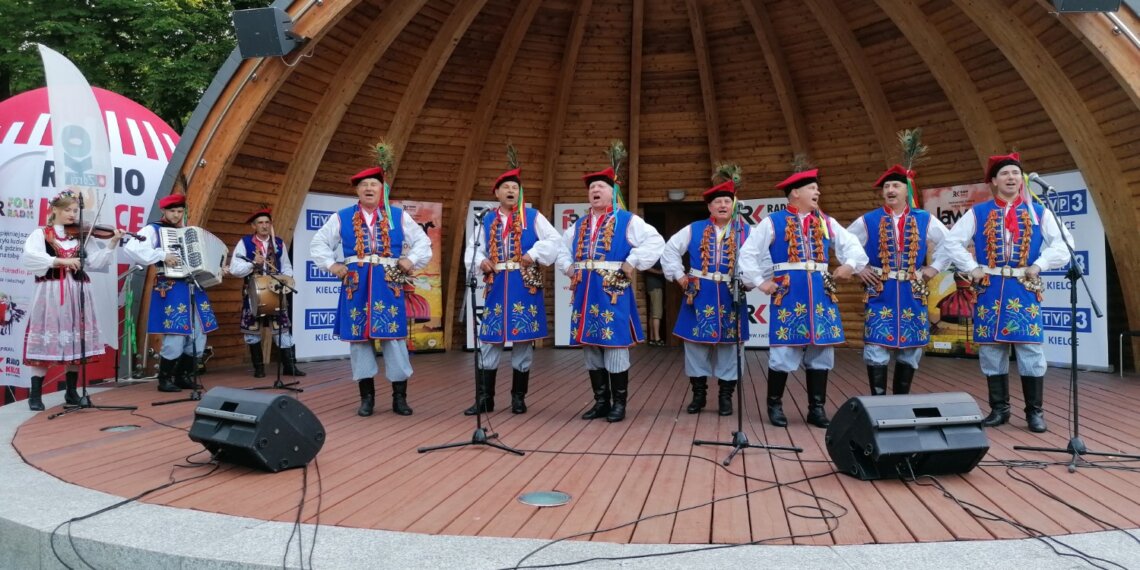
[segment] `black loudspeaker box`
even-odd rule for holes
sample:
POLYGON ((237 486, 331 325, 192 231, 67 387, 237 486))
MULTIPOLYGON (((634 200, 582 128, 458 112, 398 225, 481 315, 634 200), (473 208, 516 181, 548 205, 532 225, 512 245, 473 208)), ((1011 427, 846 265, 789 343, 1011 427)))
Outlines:
POLYGON ((1053 4, 1058 12, 1066 13, 1069 12, 1115 12, 1119 10, 1121 5, 1121 0, 1053 0, 1053 4))
POLYGON ((189 433, 190 440, 203 445, 217 460, 274 472, 305 465, 311 461, 323 446, 325 435, 323 425, 309 409, 292 397, 223 387, 217 387, 206 392, 195 411, 195 418, 189 433))
POLYGON ((914 395, 864 396, 851 398, 834 415, 826 432, 825 441, 829 455, 839 471, 863 480, 962 473, 972 470, 989 450, 989 443, 981 424, 982 417, 978 404, 969 394, 958 392, 914 395))
POLYGON ((291 52, 298 44, 296 35, 292 32, 293 20, 282 8, 271 7, 233 11, 233 20, 240 55, 244 58, 283 56, 291 52))

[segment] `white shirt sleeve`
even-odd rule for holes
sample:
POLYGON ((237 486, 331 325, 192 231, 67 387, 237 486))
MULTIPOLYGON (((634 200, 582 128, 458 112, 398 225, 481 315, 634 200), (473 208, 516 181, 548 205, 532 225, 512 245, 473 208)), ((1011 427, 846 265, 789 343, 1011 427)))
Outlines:
POLYGON ((477 224, 471 235, 467 236, 466 244, 463 256, 463 260, 468 274, 471 270, 470 264, 472 261, 472 256, 474 252, 474 265, 477 269, 486 257, 487 246, 483 237, 485 234, 482 223, 486 223, 487 213, 483 212, 480 219, 484 221, 480 224, 477 224), (475 251, 476 237, 479 241, 478 250, 475 251))
POLYGON ((773 239, 773 226, 770 218, 765 218, 753 227, 748 237, 740 249, 740 254, 739 268, 746 285, 756 287, 773 274, 769 247, 773 239))
POLYGON ((831 231, 833 248, 840 263, 851 267, 857 272, 861 271, 870 262, 863 247, 855 236, 850 233, 840 224, 832 218, 827 217, 831 231))
POLYGON ((413 269, 421 269, 427 265, 432 256, 431 242, 422 228, 406 211, 402 213, 402 228, 404 235, 404 247, 403 256, 413 263, 413 269))
POLYGON ((965 212, 948 232, 939 248, 942 252, 936 252, 936 258, 940 257, 950 261, 959 271, 968 273, 979 265, 967 249, 974 236, 976 222, 973 209, 971 208, 965 212))
POLYGON ((337 254, 341 245, 339 215, 333 213, 316 233, 310 243, 310 256, 318 267, 328 270, 337 262, 337 254))
POLYGON ((573 256, 573 249, 576 237, 576 230, 577 224, 570 226, 562 235, 555 265, 557 270, 568 275, 574 261, 573 256))
POLYGON ((1061 225, 1051 211, 1045 210, 1044 214, 1039 221, 1043 239, 1042 247, 1038 258, 1032 263, 1044 271, 1048 271, 1061 268, 1071 260, 1068 248, 1065 244, 1065 239, 1070 244, 1076 246, 1068 229, 1061 225))
POLYGON ((289 257, 288 246, 282 243, 281 250, 281 272, 283 275, 292 276, 294 275, 293 267, 289 257))
POLYGON ((47 253, 45 242, 44 233, 42 228, 35 228, 25 240, 21 261, 23 268, 38 277, 44 276, 54 265, 55 257, 47 253))
POLYGON ((690 245, 691 239, 691 225, 683 228, 672 236, 665 245, 660 259, 664 276, 668 281, 676 281, 686 274, 683 264, 683 255, 690 245))
POLYGON ((855 237, 862 246, 866 245, 868 238, 866 223, 863 216, 859 216, 851 225, 847 227, 847 231, 855 237))
POLYGON ((627 235, 630 243, 633 247, 625 261, 639 271, 643 271, 655 265, 660 258, 665 245, 665 241, 656 228, 648 224, 639 216, 633 214, 627 229, 627 235))
POLYGON ((253 264, 239 257, 249 257, 245 248, 245 240, 241 239, 234 247, 229 269, 229 273, 235 277, 244 277, 250 274, 253 269, 253 264))
POLYGON ((166 256, 160 246, 157 233, 153 225, 147 223, 138 233, 147 239, 145 241, 137 240, 131 240, 124 245, 124 250, 129 258, 133 259, 134 262, 141 265, 153 265, 164 260, 166 256))
POLYGON ((534 230, 539 241, 527 252, 537 263, 546 266, 554 264, 558 258, 560 246, 559 241, 561 237, 557 231, 541 212, 536 212, 534 230))
POLYGON ((945 249, 941 245, 947 238, 949 231, 943 223, 938 218, 931 216, 927 231, 927 250, 933 254, 930 266, 939 272, 943 272, 951 265, 951 261, 945 249))
POLYGON ((92 270, 101 270, 111 265, 112 260, 116 259, 116 254, 115 249, 110 248, 105 240, 99 240, 92 238, 87 241, 86 252, 87 252, 86 267, 92 270))

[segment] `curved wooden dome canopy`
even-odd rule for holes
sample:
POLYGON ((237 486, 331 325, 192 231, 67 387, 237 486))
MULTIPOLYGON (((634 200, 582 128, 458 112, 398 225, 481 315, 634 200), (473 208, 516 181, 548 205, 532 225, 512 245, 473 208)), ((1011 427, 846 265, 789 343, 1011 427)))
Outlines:
MULTIPOLYGON (((897 161, 895 132, 921 126, 932 154, 919 170, 919 184, 927 187, 980 181, 986 156, 1016 148, 1030 171, 1081 170, 1106 226, 1125 298, 1130 329, 1140 328, 1140 251, 1132 242, 1139 224, 1135 196, 1140 186, 1140 50, 1117 34, 1104 14, 1054 14, 1047 0, 621 0, 372 0, 300 1, 285 4, 311 56, 244 60, 215 82, 216 101, 200 108, 194 119, 202 128, 183 137, 182 161, 174 163, 190 194, 191 219, 232 243, 246 231, 246 214, 265 204, 274 207, 279 234, 287 239, 307 191, 352 194, 346 179, 369 163, 368 146, 383 137, 394 144, 399 158, 391 180, 395 197, 445 203, 442 255, 447 283, 449 342, 460 299, 456 284, 466 202, 490 197, 488 186, 504 168, 507 140, 519 149, 527 195, 549 216, 554 202, 582 201, 581 173, 603 167, 603 148, 611 138, 625 139, 630 149, 628 192, 631 205, 665 201, 668 189, 684 188, 695 201, 717 161, 736 161, 745 169, 744 197, 776 197, 773 185, 787 173, 793 152, 807 152, 822 170, 824 209, 844 223, 878 204, 871 185, 885 165, 897 161)), ((236 349, 220 351, 223 358, 240 356, 236 322, 241 293, 235 282, 210 292, 219 314, 235 316, 220 334, 234 334, 236 349)), ((1132 30, 1140 30, 1140 19, 1127 7, 1117 14, 1132 30)), ((852 289, 844 307, 857 311, 859 301, 852 289)))

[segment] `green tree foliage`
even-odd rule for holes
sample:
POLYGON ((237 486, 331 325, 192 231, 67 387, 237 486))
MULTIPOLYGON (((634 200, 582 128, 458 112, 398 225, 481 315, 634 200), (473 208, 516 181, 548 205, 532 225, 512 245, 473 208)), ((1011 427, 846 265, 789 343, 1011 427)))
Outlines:
POLYGON ((231 16, 233 10, 268 6, 272 0, 0 0, 0 99, 44 85, 42 64, 35 44, 41 43, 61 53, 75 63, 92 85, 122 94, 149 108, 180 132, 217 71, 236 45, 231 16))

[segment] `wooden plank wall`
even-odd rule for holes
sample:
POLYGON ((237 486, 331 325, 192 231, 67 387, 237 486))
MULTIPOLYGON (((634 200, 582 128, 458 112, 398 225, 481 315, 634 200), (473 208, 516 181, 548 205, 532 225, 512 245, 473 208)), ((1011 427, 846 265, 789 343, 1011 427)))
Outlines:
MULTIPOLYGON (((394 2, 370 0, 339 7, 345 14, 314 13, 331 22, 307 58, 301 59, 269 100, 244 121, 253 122, 216 189, 191 187, 191 197, 209 195, 205 226, 231 244, 246 231, 245 215, 264 204, 277 205, 282 195, 308 191, 351 194, 346 178, 369 163, 368 146, 387 134, 403 101, 423 99, 400 158, 394 197, 444 202, 444 220, 467 205, 454 201, 465 151, 473 141, 481 141, 471 199, 492 199, 489 185, 505 167, 505 145, 509 140, 519 149, 528 197, 534 204, 582 201, 581 173, 605 167, 603 151, 610 139, 622 139, 638 150, 638 204, 665 202, 668 189, 686 189, 688 201, 698 201, 716 160, 734 160, 745 168, 744 198, 779 196, 773 185, 789 173, 793 138, 788 126, 802 120, 808 152, 823 171, 823 209, 845 225, 879 203, 871 184, 883 168, 884 149, 864 104, 855 82, 880 86, 890 118, 898 128, 923 127, 932 154, 919 169, 919 185, 929 187, 980 181, 979 154, 1021 149, 1027 170, 1045 172, 1074 169, 1077 164, 1045 108, 1019 72, 963 9, 975 0, 916 0, 908 12, 940 37, 977 92, 961 94, 956 104, 980 103, 990 113, 995 131, 980 135, 963 125, 947 92, 891 17, 892 2, 816 2, 812 11, 799 0, 647 0, 638 18, 632 1, 583 3, 573 0, 543 0, 528 27, 485 132, 473 132, 476 108, 500 45, 519 5, 509 0, 490 0, 478 9, 432 83, 408 92, 417 70, 440 62, 426 60, 445 23, 470 5, 454 0, 428 0, 379 59, 345 112, 309 185, 281 189, 305 125, 369 27, 394 2), (779 90, 763 46, 749 13, 766 17, 790 79, 789 91, 779 90), (566 63, 562 54, 573 47, 571 30, 575 17, 586 19, 577 59, 566 63), (701 68, 717 109, 706 114, 701 68), (821 24, 833 5, 843 7, 842 20, 821 24), (566 88, 565 121, 552 121, 566 88), (791 92, 799 109, 786 109, 778 95, 791 92), (570 84, 559 87, 565 64, 570 66, 570 84), (866 61, 868 69, 852 70, 843 63, 866 61), (840 58, 836 44, 860 52, 840 58), (542 174, 550 160, 554 169, 548 182, 542 174)), ((1130 203, 1134 218, 1140 183, 1140 119, 1135 98, 1069 26, 1059 24, 1041 0, 1015 0, 1009 8, 1017 23, 1032 31, 1081 96, 1125 174, 1119 189, 1094 190, 1099 206, 1130 203)), ((222 330, 211 339, 222 363, 245 359, 235 330, 241 290, 236 279, 209 291, 222 319, 222 330)), ((840 289, 849 334, 858 338, 860 290, 847 284, 840 289)), ((447 225, 438 254, 445 260, 444 277, 462 271, 448 262, 456 228, 447 225)), ((461 306, 461 290, 447 290, 448 318, 455 318, 461 306)), ((463 327, 455 325, 452 342, 461 347, 463 327)), ((279 219, 279 233, 287 236, 289 221, 279 219)), ((1126 259, 1121 273, 1137 269, 1126 259)))

